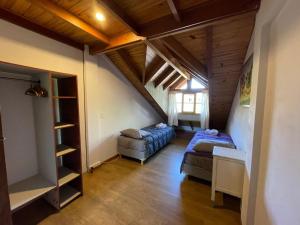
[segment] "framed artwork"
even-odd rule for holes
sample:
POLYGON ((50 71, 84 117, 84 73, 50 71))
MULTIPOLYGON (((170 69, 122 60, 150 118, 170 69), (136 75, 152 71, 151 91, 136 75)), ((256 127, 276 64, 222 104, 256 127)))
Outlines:
POLYGON ((243 66, 242 74, 240 80, 240 105, 242 106, 249 107, 250 105, 251 84, 252 73, 253 63, 253 55, 251 55, 243 66))

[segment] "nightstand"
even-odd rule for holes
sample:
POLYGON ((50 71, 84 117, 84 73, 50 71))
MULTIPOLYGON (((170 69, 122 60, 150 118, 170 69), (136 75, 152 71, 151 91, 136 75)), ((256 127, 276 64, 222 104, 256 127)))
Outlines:
POLYGON ((214 147, 213 152, 213 169, 212 184, 212 188, 211 199, 214 206, 215 200, 215 192, 218 191, 224 193, 241 198, 243 189, 244 170, 245 160, 245 152, 239 150, 222 147, 214 147))

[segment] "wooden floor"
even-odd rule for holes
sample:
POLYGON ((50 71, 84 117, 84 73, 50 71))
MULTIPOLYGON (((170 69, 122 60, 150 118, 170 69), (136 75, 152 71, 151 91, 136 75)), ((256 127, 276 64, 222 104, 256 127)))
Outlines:
POLYGON ((123 158, 101 166, 95 170, 93 174, 86 174, 84 177, 84 195, 63 209, 58 213, 53 212, 53 210, 47 211, 43 202, 36 202, 36 209, 29 209, 19 213, 18 218, 14 223, 24 225, 31 224, 54 225, 112 225, 117 224, 144 225, 142 224, 153 225, 168 224, 173 225, 180 224, 203 225, 240 225, 239 201, 226 195, 224 201, 224 206, 220 208, 212 208, 210 198, 210 188, 209 184, 193 179, 189 179, 184 175, 179 173, 179 168, 184 152, 183 150, 187 141, 177 140, 148 160, 143 167, 137 162, 123 158), (40 212, 38 218, 29 217, 30 214, 35 214, 37 208, 40 212), (23 215, 26 219, 20 219, 23 215))

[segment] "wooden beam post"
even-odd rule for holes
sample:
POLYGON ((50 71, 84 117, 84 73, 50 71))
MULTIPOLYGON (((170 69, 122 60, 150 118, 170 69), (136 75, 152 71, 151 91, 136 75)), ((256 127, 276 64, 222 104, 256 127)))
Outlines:
POLYGON ((139 35, 139 28, 137 24, 130 18, 118 4, 113 1, 115 0, 97 0, 97 2, 107 9, 125 25, 131 30, 134 34, 139 35))
POLYGON ((30 0, 33 4, 37 5, 47 11, 58 17, 71 24, 84 31, 100 41, 106 44, 109 44, 109 38, 105 35, 92 26, 87 23, 63 8, 48 0, 30 0))
POLYGON ((181 20, 179 10, 176 5, 174 1, 175 0, 167 0, 167 2, 172 13, 177 22, 181 22, 181 20))
POLYGON ((114 38, 110 39, 109 45, 105 46, 106 47, 99 46, 95 46, 90 48, 90 54, 95 55, 95 54, 106 53, 110 51, 114 51, 119 49, 122 48, 131 46, 142 43, 145 39, 144 37, 137 36, 131 32, 120 35, 114 38))
POLYGON ((116 51, 120 58, 127 67, 131 72, 131 74, 122 73, 124 74, 124 75, 129 81, 137 90, 148 102, 156 111, 161 117, 164 121, 167 121, 167 116, 160 106, 147 90, 139 79, 138 80, 139 75, 137 74, 135 68, 134 70, 131 64, 128 60, 130 57, 128 53, 125 49, 120 49, 116 51))
POLYGON ((140 35, 146 37, 150 40, 174 34, 179 32, 186 31, 210 25, 215 24, 226 18, 232 17, 238 15, 244 14, 250 12, 256 12, 259 8, 260 4, 260 0, 214 0, 206 3, 200 4, 189 9, 183 10, 181 12, 181 24, 174 20, 173 15, 168 15, 152 21, 140 27, 140 35))
POLYGON ((156 87, 160 85, 169 78, 177 72, 170 66, 168 66, 154 81, 154 86, 156 87))
POLYGON ((173 84, 172 85, 170 88, 170 90, 174 90, 184 82, 187 80, 183 77, 181 77, 173 84))
POLYGON ((16 15, 3 9, 0 9, 0 18, 7 21, 19 26, 37 33, 52 39, 63 43, 73 47, 77 49, 82 50, 84 49, 84 45, 73 40, 67 37, 63 36, 62 35, 47 29, 24 18, 16 15))
POLYGON ((145 84, 144 82, 145 86, 154 76, 159 70, 166 66, 166 62, 165 61, 160 58, 162 57, 156 56, 151 63, 147 66, 145 76, 145 84))
POLYGON ((173 84, 181 77, 179 73, 174 74, 171 78, 169 78, 163 85, 163 90, 167 89, 169 87, 173 84))
POLYGON ((131 57, 129 53, 124 49, 121 49, 117 50, 118 55, 120 56, 122 60, 126 59, 125 63, 126 65, 135 76, 136 74, 136 78, 141 82, 142 82, 142 75, 139 71, 134 62, 133 62, 131 57))
POLYGON ((205 66, 200 62, 188 51, 173 37, 172 36, 168 36, 163 39, 165 45, 175 53, 184 63, 187 67, 194 71, 205 80, 207 80, 207 71, 205 66))
POLYGON ((170 65, 179 73, 184 77, 187 79, 190 79, 190 75, 186 69, 176 60, 170 52, 163 44, 162 42, 158 40, 151 41, 146 40, 146 44, 151 48, 152 48, 154 52, 158 55, 170 65))

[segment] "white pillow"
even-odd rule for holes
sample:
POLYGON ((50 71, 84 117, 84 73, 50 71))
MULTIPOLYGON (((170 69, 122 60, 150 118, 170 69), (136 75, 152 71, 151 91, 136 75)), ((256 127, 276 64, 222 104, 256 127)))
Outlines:
POLYGON ((144 137, 151 135, 151 133, 147 131, 143 130, 139 130, 139 132, 143 138, 144 137))

